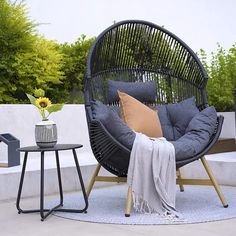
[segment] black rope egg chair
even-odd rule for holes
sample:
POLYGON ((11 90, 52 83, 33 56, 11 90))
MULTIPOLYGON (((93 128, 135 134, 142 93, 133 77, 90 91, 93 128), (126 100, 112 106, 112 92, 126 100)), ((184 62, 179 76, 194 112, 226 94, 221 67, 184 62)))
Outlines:
MULTIPOLYGON (((195 53, 180 39, 172 33, 161 27, 149 22, 136 20, 129 20, 116 23, 104 31, 97 37, 90 50, 87 61, 85 84, 85 107, 89 132, 90 141, 93 153, 99 164, 98 164, 88 187, 87 194, 89 195, 93 186, 95 181, 104 181, 125 182, 129 163, 130 153, 131 151, 117 140, 111 134, 100 121, 94 118, 92 113, 91 102, 95 100, 99 100, 108 105, 119 106, 118 102, 108 104, 107 93, 107 79, 129 82, 143 82, 155 80, 157 84, 157 91, 155 104, 163 104, 176 103, 195 95, 197 107, 202 110, 208 106, 206 91, 206 86, 208 77, 201 63, 195 53), (117 177, 107 177, 98 175, 101 166, 117 177)), ((183 185, 189 184, 208 185, 213 185, 217 192, 224 207, 228 206, 217 182, 212 173, 204 156, 218 140, 221 130, 223 122, 223 117, 218 115, 217 122, 217 126, 207 146, 201 152, 196 155, 186 159, 176 160, 177 176, 177 182, 183 192, 183 185), (198 159, 201 160, 210 178, 206 180, 181 179, 179 168, 198 159)), ((131 204, 131 188, 128 191, 126 210, 126 216, 130 216, 131 204)))

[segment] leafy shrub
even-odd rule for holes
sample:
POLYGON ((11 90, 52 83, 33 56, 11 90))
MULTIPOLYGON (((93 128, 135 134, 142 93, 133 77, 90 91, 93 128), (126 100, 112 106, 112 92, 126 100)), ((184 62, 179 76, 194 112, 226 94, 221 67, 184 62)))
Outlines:
MULTIPOLYGON (((16 77, 19 78, 18 82, 13 82, 17 87, 18 94, 17 99, 20 99, 19 95, 24 95, 23 100, 25 97, 24 93, 29 91, 31 92, 36 88, 40 88, 44 90, 47 94, 53 91, 55 86, 62 84, 62 81, 64 73, 61 71, 63 64, 63 54, 60 53, 57 48, 57 44, 53 41, 46 40, 45 38, 38 38, 33 44, 32 51, 28 51, 23 53, 16 54, 15 61, 12 65, 12 67, 15 72, 16 77)), ((54 95, 54 101, 57 102, 61 98, 54 95)))
POLYGON ((228 51, 224 50, 218 43, 218 48, 216 53, 211 53, 211 60, 208 64, 207 56, 204 50, 200 49, 200 58, 209 75, 209 79, 207 85, 207 89, 208 101, 210 105, 214 105, 217 111, 233 111, 234 107, 234 102, 233 91, 236 87, 236 44, 234 44, 228 51))
POLYGON ((47 40, 44 38, 37 35, 36 30, 36 25, 28 18, 27 13, 26 5, 21 2, 12 4, 6 0, 0 0, 0 103, 22 103, 27 101, 26 93, 32 94, 35 88, 41 88, 48 92, 52 90, 54 85, 60 84, 64 74, 62 70, 63 62, 63 54, 59 51, 58 46, 55 42, 47 40))
POLYGON ((65 43, 60 45, 61 52, 64 54, 64 65, 62 69, 64 73, 66 78, 63 82, 64 87, 65 89, 68 93, 68 101, 71 103, 79 103, 83 102, 83 98, 82 93, 84 86, 83 82, 85 77, 86 63, 87 55, 92 44, 95 38, 86 39, 86 35, 82 35, 82 36, 78 38, 76 42, 72 44, 65 43))

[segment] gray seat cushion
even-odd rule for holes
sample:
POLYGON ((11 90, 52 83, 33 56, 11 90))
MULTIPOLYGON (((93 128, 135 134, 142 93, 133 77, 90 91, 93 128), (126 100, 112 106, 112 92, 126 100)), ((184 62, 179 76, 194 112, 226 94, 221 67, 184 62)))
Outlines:
MULTIPOLYGON (((194 98, 190 98, 182 102, 181 105, 176 104, 157 106, 158 110, 158 114, 160 119, 164 135, 172 137, 171 141, 175 148, 176 161, 183 160, 194 156, 199 153, 205 148, 208 143, 210 138, 214 132, 216 126, 217 118, 217 114, 214 107, 208 107, 200 112, 195 106, 197 110, 191 111, 188 110, 184 111, 184 103, 188 109, 192 109, 195 105, 194 98), (180 121, 175 117, 175 125, 179 128, 179 132, 182 136, 174 140, 175 136, 169 116, 169 109, 175 110, 180 121), (173 107, 176 106, 179 110, 173 107), (182 113, 178 112, 182 111, 182 113)), ((100 120, 101 122, 106 128, 111 135, 119 142, 130 150, 132 149, 133 143, 135 138, 135 134, 123 121, 119 116, 119 109, 109 106, 105 105, 99 101, 94 101, 96 102, 92 102, 92 113, 94 118, 100 120)))
POLYGON ((108 92, 107 97, 108 99, 108 103, 118 102, 119 100, 118 94, 117 91, 118 90, 127 94, 142 102, 145 102, 154 103, 156 99, 157 92, 156 83, 155 81, 141 82, 124 82, 108 80, 108 92))
POLYGON ((217 114, 215 108, 211 106, 206 108, 194 116, 188 125, 186 129, 186 133, 181 137, 177 140, 172 142, 175 148, 176 158, 177 160, 181 160, 189 158, 194 156, 201 152, 207 145, 209 142, 210 138, 213 134, 216 127, 217 118, 217 114))
POLYGON ((118 141, 123 145, 129 149, 131 150, 132 148, 135 137, 135 133, 127 126, 119 116, 117 112, 114 108, 103 104, 102 102, 98 101, 93 101, 95 102, 91 102, 92 114, 94 119, 99 120, 105 127, 110 134, 118 141))

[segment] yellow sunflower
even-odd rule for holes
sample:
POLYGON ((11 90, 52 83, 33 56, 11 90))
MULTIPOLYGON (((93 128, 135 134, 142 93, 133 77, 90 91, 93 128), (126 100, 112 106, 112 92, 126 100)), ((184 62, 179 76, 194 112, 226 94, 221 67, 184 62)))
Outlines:
POLYGON ((42 111, 46 110, 51 106, 51 102, 48 98, 44 97, 41 97, 35 100, 35 105, 42 111))

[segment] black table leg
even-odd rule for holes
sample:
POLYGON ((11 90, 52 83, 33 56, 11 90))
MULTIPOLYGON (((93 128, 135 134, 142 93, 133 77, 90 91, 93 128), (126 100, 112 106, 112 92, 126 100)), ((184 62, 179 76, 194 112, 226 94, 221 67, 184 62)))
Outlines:
POLYGON ((85 214, 88 207, 88 200, 86 192, 84 185, 84 184, 80 168, 77 156, 75 149, 72 149, 73 154, 76 167, 80 182, 83 195, 85 203, 85 207, 84 208, 80 210, 81 209, 64 209, 66 208, 61 209, 57 209, 54 211, 68 212, 77 213, 81 213, 85 212, 85 214))
POLYGON ((19 186, 17 198, 16 205, 16 206, 19 214, 24 211, 20 208, 20 202, 22 190, 24 178, 26 166, 28 154, 28 152, 25 152, 24 159, 23 163, 21 176, 19 186))
POLYGON ((59 189, 60 195, 60 205, 63 206, 63 193, 62 186, 61 175, 60 168, 59 155, 58 151, 55 151, 56 157, 57 172, 58 176, 59 189))
MULTIPOLYGON (((20 203, 22 190, 24 179, 25 172, 28 156, 28 152, 25 152, 23 164, 21 176, 20 181, 18 192, 16 204, 16 208, 17 208, 19 214, 22 213, 31 213, 40 212, 40 210, 39 209, 25 210, 21 209, 20 207, 20 203)), ((44 211, 49 211, 48 209, 44 209, 44 211)))
POLYGON ((76 166, 77 171, 80 181, 81 187, 83 194, 85 202, 85 209, 84 207, 83 211, 86 211, 88 207, 88 200, 86 192, 84 185, 84 184, 80 168, 77 156, 75 149, 72 149, 73 153, 76 166))
POLYGON ((40 180, 40 211, 41 219, 43 222, 44 218, 44 153, 42 150, 41 155, 41 165, 40 180))
POLYGON ((41 221, 45 221, 43 220, 48 217, 51 213, 59 207, 62 205, 60 204, 57 205, 51 209, 44 209, 44 151, 42 151, 41 154, 41 173, 40 190, 40 209, 41 221), (45 215, 44 212, 47 212, 45 215))

